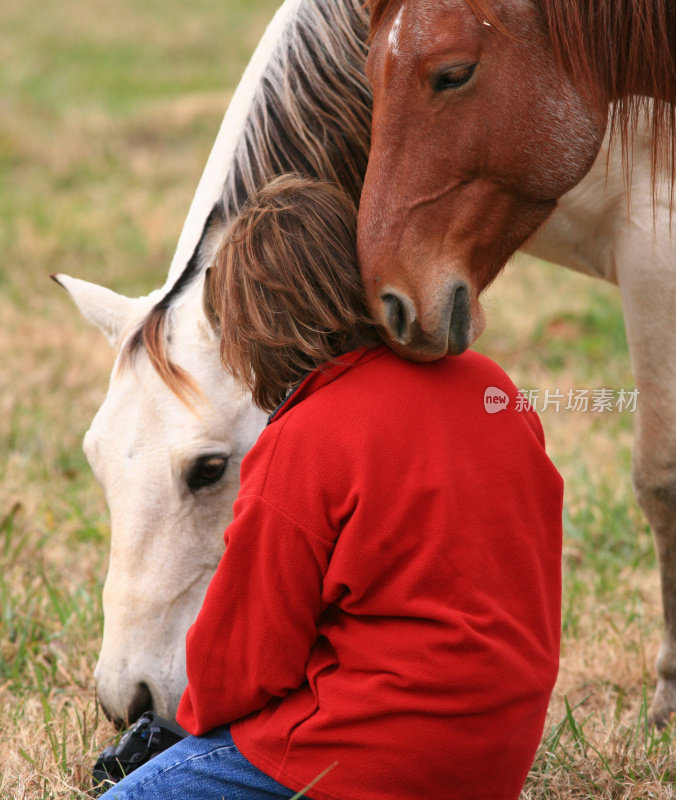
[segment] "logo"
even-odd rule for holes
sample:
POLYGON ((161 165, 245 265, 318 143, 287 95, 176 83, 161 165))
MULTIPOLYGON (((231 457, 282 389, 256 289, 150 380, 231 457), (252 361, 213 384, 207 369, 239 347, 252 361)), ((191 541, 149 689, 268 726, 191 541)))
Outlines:
POLYGON ((487 413, 493 414, 506 409, 509 403, 509 396, 499 388, 490 386, 486 388, 484 394, 484 407, 487 413))

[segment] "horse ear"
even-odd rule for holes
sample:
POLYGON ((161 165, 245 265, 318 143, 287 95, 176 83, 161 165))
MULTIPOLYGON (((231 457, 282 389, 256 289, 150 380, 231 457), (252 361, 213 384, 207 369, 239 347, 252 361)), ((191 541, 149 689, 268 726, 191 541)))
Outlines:
POLYGON ((129 322, 138 315, 137 300, 132 299, 116 293, 109 289, 89 282, 62 274, 53 274, 49 276, 58 284, 67 291, 84 317, 103 332, 114 347, 118 346, 123 331, 129 322))
POLYGON ((208 322, 214 332, 220 334, 220 324, 218 316, 213 306, 210 285, 213 274, 211 267, 206 270, 205 275, 202 298, 203 304, 203 309, 208 322))

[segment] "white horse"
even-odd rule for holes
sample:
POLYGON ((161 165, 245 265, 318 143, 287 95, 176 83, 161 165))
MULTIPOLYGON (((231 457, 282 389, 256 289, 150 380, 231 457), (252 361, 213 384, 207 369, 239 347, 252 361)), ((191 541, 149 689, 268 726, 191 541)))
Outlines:
MULTIPOLYGON (((340 182, 357 198, 367 161, 371 97, 363 72, 368 26, 360 0, 285 0, 260 43, 227 112, 196 193, 164 287, 144 298, 128 299, 103 288, 62 275, 55 276, 87 318, 104 331, 119 352, 108 393, 85 439, 85 452, 106 495, 112 524, 110 564, 104 590, 104 639, 95 675, 98 694, 108 715, 122 723, 151 707, 164 716, 173 716, 185 681, 184 638, 224 548, 222 533, 229 520, 242 457, 253 443, 266 420, 220 367, 217 336, 203 303, 204 273, 225 226, 253 188, 282 171, 301 171, 340 182)), ((654 707, 658 719, 676 708, 676 647, 673 640, 676 611, 676 549, 672 532, 676 496, 675 425, 676 407, 668 389, 676 385, 676 332, 671 322, 676 285, 676 254, 670 238, 668 202, 659 202, 654 230, 651 203, 649 147, 639 135, 634 146, 632 213, 629 220, 621 160, 617 153, 603 150, 587 178, 563 199, 553 217, 526 249, 531 253, 620 285, 631 355, 641 399, 636 435, 634 477, 639 499, 655 531, 661 560, 667 633, 659 664, 660 679, 654 707)))

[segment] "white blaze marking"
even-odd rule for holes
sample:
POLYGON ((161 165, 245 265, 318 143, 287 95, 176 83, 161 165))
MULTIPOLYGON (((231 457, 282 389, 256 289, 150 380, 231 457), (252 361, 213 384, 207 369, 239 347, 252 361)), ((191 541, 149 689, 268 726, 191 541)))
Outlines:
POLYGON ((395 56, 399 54, 399 36, 405 4, 402 4, 390 30, 388 38, 388 43, 390 55, 395 56))

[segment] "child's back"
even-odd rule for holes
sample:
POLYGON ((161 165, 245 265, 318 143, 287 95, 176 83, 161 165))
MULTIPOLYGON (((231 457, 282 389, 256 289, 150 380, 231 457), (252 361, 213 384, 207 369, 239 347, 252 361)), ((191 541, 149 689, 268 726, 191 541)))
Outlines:
POLYGON ((383 347, 362 349, 311 375, 277 413, 242 466, 240 512, 228 533, 229 547, 237 551, 229 575, 217 575, 218 595, 209 592, 194 641, 217 640, 191 681, 191 708, 183 707, 183 724, 203 731, 241 714, 241 683, 266 686, 272 698, 263 709, 231 727, 234 738, 244 756, 283 784, 299 790, 334 760, 340 762, 310 794, 318 800, 408 798, 517 798, 538 745, 558 665, 560 612, 561 479, 545 453, 540 423, 531 411, 518 410, 515 386, 495 364, 474 352, 425 365, 406 363, 383 347), (510 397, 508 409, 488 415, 483 404, 486 388, 497 387, 510 397), (199 694, 199 686, 214 684, 225 660, 233 692, 199 694), (232 607, 232 626, 226 631, 213 629, 206 609, 232 607), (246 645, 248 653, 234 672, 230 656, 246 645))
POLYGON ((250 389, 255 403, 269 410, 282 403, 241 467, 241 489, 226 537, 227 548, 187 639, 186 661, 189 683, 178 708, 178 721, 194 734, 121 781, 119 798, 218 797, 258 800, 292 796, 333 763, 339 762, 308 794, 316 800, 516 800, 538 745, 558 663, 560 602, 561 480, 545 453, 541 427, 534 413, 518 409, 515 387, 496 365, 474 352, 428 364, 406 363, 379 344, 356 268, 356 208, 338 187, 288 175, 264 187, 231 225, 208 282, 213 317, 220 325, 223 363, 250 389), (485 391, 510 397, 507 408, 488 415, 484 405, 485 391))

